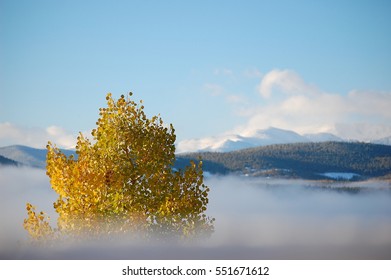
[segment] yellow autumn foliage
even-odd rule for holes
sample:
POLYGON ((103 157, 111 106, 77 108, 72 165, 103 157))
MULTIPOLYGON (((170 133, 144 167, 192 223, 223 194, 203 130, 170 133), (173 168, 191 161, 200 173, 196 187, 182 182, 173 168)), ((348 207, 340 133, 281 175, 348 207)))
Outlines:
POLYGON ((141 100, 139 104, 122 95, 117 101, 109 93, 106 98, 108 107, 100 109, 97 127, 92 132, 92 142, 80 133, 77 140, 76 151, 78 157, 68 157, 55 146, 49 142, 47 146, 47 172, 51 186, 58 193, 58 198, 54 205, 55 210, 58 214, 57 228, 51 228, 44 213, 36 214, 32 205, 27 203, 28 218, 24 220, 24 226, 34 240, 64 236, 79 237, 91 237, 112 234, 136 234, 145 237, 192 237, 212 234, 214 219, 207 217, 205 213, 208 202, 209 188, 203 184, 202 163, 196 164, 192 161, 185 170, 173 171, 175 159, 175 131, 172 125, 166 127, 159 116, 147 118, 141 100))

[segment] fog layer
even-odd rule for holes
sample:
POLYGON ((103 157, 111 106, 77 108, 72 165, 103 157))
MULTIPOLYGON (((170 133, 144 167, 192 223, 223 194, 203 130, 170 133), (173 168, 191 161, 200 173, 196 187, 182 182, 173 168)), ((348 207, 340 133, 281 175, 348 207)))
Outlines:
POLYGON ((53 204, 57 195, 50 189, 49 181, 43 170, 23 168, 0 168, 0 226, 0 259, 169 259, 391 259, 391 192, 389 183, 377 181, 354 183, 323 183, 294 180, 282 180, 224 176, 220 177, 208 177, 205 182, 211 189, 209 200, 208 215, 215 218, 215 232, 210 239, 188 243, 153 243, 133 242, 129 239, 101 242, 66 244, 59 244, 52 247, 34 247, 28 243, 28 237, 23 227, 23 220, 26 216, 25 205, 27 201, 35 205, 39 211, 43 210, 51 216, 54 223, 56 216, 53 210, 53 204))

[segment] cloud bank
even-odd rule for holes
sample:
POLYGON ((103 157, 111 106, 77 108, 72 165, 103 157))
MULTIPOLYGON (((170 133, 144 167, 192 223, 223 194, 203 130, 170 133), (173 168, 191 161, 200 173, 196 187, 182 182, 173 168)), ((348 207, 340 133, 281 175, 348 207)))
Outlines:
MULTIPOLYGON (((181 149, 188 151, 213 146, 215 139, 221 141, 229 139, 234 135, 249 137, 255 136, 258 130, 273 127, 294 131, 300 134, 331 133, 341 138, 349 140, 368 141, 375 140, 391 136, 391 92, 386 92, 358 90, 352 90, 346 93, 334 93, 325 91, 307 82, 297 73, 291 70, 281 70, 275 69, 263 75, 255 89, 259 98, 254 102, 245 103, 239 98, 241 102, 237 104, 239 109, 237 113, 241 117, 246 116, 245 122, 241 125, 221 135, 202 139, 185 140, 177 146, 181 149), (244 104, 247 108, 243 109, 244 104)), ((214 92, 216 97, 224 91, 224 87, 215 83, 209 90, 214 92)))
POLYGON ((30 146, 36 148, 44 148, 47 144, 48 141, 52 141, 54 143, 59 147, 64 148, 74 148, 76 141, 76 136, 62 128, 57 126, 50 126, 46 128, 36 128, 19 126, 8 122, 3 122, 5 123, 0 123, 0 146, 15 145, 23 145, 30 146))
POLYGON ((205 182, 211 189, 207 214, 215 219, 215 232, 210 239, 188 243, 175 243, 144 242, 127 238, 118 238, 111 240, 57 244, 52 247, 35 247, 26 243, 27 235, 22 225, 26 216, 25 203, 30 202, 49 214, 54 224, 56 220, 52 204, 57 196, 51 189, 45 171, 39 169, 19 168, 0 168, 0 204, 2 208, 0 215, 0 259, 231 259, 389 259, 391 255, 391 203, 390 184, 380 181, 352 183, 343 185, 333 184, 331 188, 323 188, 313 182, 296 180, 272 180, 229 176, 223 177, 208 177, 205 182), (348 193, 349 188, 363 189, 359 192, 348 193), (338 191, 339 187, 346 191, 338 191))
POLYGON ((333 133, 340 137, 360 140, 364 141, 391 136, 391 92, 384 92, 352 90, 346 94, 326 92, 306 82, 296 73, 290 70, 272 70, 263 77, 258 87, 258 91, 262 99, 261 103, 249 119, 242 132, 251 134, 254 130, 264 127, 273 126, 293 130, 299 133, 313 133, 326 132, 333 133))

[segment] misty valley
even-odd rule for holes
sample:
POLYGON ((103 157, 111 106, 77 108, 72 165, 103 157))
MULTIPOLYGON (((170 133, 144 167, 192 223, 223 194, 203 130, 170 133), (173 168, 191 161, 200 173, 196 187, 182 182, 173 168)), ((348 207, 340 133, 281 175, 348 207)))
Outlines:
MULTIPOLYGON (((75 259, 387 259, 391 258, 391 146, 363 143, 333 142, 271 145, 222 153, 205 152, 178 154, 173 169, 181 169, 191 161, 202 159, 205 183, 210 189, 207 214, 215 219, 215 230, 210 238, 183 244, 179 241, 157 242, 135 240, 128 236, 117 237, 112 240, 59 244, 49 248, 36 247, 29 244, 27 232, 23 228, 23 221, 26 217, 25 207, 27 200, 51 216, 51 223, 55 224, 57 215, 52 207, 57 195, 51 188, 45 172, 46 151, 24 146, 11 146, 0 148, 0 222, 2 230, 0 236, 0 255, 2 259, 39 259, 44 258, 75 259)), ((67 156, 76 153, 71 150, 64 150, 67 156)))
POLYGON ((0 258, 5 259, 387 259, 391 258, 391 186, 389 180, 335 181, 254 177, 239 175, 210 175, 205 177, 205 184, 210 187, 209 202, 207 214, 216 219, 214 232, 210 238, 186 243, 172 241, 168 242, 144 242, 127 237, 121 237, 112 240, 59 244, 53 247, 37 247, 30 244, 22 225, 25 217, 25 201, 30 201, 49 215, 53 224, 57 219, 52 205, 57 196, 51 188, 44 169, 37 168, 8 166, 0 168, 0 204, 2 208, 0 215, 1 232, 0 237, 0 258))

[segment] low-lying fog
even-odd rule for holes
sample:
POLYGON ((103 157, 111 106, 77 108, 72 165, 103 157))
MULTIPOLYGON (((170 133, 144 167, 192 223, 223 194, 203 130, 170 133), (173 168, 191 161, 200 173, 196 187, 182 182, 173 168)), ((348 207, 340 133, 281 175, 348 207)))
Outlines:
POLYGON ((0 168, 0 259, 184 259, 391 259, 391 183, 377 181, 353 183, 321 183, 306 181, 267 179, 228 176, 224 177, 209 177, 204 181, 211 188, 208 211, 209 216, 216 218, 214 234, 208 240, 187 244, 144 244, 122 241, 105 243, 62 245, 49 248, 39 248, 29 245, 27 235, 22 225, 26 216, 25 203, 30 202, 50 215, 55 220, 53 205, 57 195, 51 190, 45 170, 25 168, 0 168))

